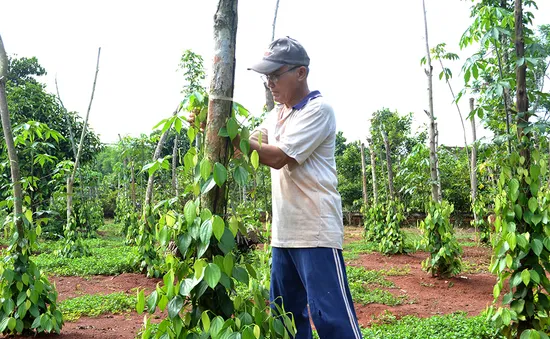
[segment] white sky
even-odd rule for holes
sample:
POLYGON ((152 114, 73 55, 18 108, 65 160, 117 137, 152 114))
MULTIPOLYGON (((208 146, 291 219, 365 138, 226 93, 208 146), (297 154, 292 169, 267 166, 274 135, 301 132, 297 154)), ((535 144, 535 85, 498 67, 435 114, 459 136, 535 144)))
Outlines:
MULTIPOLYGON (((213 19, 218 0, 112 1, 27 0, 19 1, 0 0, 1 11, 0 30, 7 53, 28 57, 36 56, 49 74, 40 80, 46 83, 48 91, 55 93, 54 79, 57 74, 62 99, 67 108, 85 115, 90 98, 98 47, 102 48, 98 80, 90 117, 91 126, 104 142, 115 142, 119 134, 136 136, 142 133, 150 133, 153 126, 163 118, 168 117, 182 99, 183 72, 176 72, 182 52, 188 48, 202 55, 208 72, 210 68, 213 46, 213 19)), ((299 40, 305 47, 311 59, 310 89, 319 89, 332 104, 336 112, 338 128, 349 141, 363 139, 367 136, 371 113, 383 107, 403 113, 414 112, 415 125, 426 124, 427 118, 423 110, 427 108, 427 80, 419 61, 425 54, 424 29, 421 0, 362 1, 358 0, 280 0, 276 37, 288 35, 299 40)), ((260 59, 270 40, 276 0, 240 0, 235 88, 235 99, 254 113, 260 113, 264 101, 263 86, 258 75, 245 69, 260 59)), ((448 0, 427 0, 430 47, 446 41, 448 51, 459 53, 462 61, 446 64, 453 72, 455 94, 462 88, 461 65, 474 50, 460 52, 458 46, 460 37, 471 21, 469 14, 470 1, 448 0)), ((459 117, 446 84, 438 80, 439 64, 434 64, 435 73, 434 82, 435 113, 439 121, 440 144, 463 145, 463 140, 459 117)), ((550 23, 550 2, 538 0, 539 11, 535 13, 535 24, 550 23)), ((463 115, 468 115, 468 99, 464 97, 461 103, 463 115)), ((470 141, 470 127, 467 123, 467 134, 470 141)))

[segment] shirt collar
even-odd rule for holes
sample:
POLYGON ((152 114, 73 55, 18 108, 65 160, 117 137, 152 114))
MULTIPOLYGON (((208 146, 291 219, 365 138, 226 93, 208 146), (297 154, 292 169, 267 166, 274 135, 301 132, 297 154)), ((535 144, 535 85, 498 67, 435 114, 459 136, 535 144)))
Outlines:
POLYGON ((321 93, 317 90, 313 91, 312 91, 298 103, 292 107, 294 108, 292 109, 300 110, 311 100, 312 100, 318 97, 321 97, 321 93))

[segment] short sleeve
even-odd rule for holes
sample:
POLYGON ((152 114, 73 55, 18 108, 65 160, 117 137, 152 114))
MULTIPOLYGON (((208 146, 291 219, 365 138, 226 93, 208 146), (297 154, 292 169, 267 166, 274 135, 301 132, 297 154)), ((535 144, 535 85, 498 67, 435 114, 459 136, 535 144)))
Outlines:
POLYGON ((290 157, 294 158, 299 164, 303 164, 312 153, 334 132, 336 127, 334 113, 330 106, 321 102, 321 100, 314 100, 302 110, 295 113, 299 113, 294 117, 292 122, 286 126, 284 133, 276 144, 282 151, 290 157))

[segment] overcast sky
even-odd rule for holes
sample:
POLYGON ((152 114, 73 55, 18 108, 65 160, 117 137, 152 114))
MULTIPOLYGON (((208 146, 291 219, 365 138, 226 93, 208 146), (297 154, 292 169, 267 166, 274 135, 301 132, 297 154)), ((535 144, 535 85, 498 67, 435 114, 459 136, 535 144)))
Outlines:
MULTIPOLYGON (((119 134, 136 136, 142 133, 149 134, 156 123, 171 114, 182 98, 183 72, 177 72, 179 60, 184 50, 191 49, 204 57, 206 69, 210 70, 213 45, 213 18, 218 0, 141 1, 105 0, 53 1, 34 0, 30 1, 1 1, 2 15, 0 31, 8 54, 24 57, 36 56, 49 74, 40 80, 47 84, 47 90, 55 94, 54 80, 57 75, 62 100, 67 108, 85 115, 90 98, 98 47, 102 47, 99 73, 90 118, 91 126, 104 142, 115 142, 119 134)), ((421 0, 360 1, 356 0, 280 0, 276 37, 291 35, 303 44, 311 58, 310 89, 318 89, 332 104, 336 112, 338 128, 348 140, 364 140, 367 135, 371 113, 386 107, 404 114, 413 111, 415 126, 427 123, 427 80, 419 61, 425 54, 425 41, 421 0)), ((239 0, 235 99, 254 113, 261 113, 264 99, 262 83, 258 75, 245 69, 260 59, 270 40, 276 0, 239 0)), ((460 69, 464 60, 475 50, 459 51, 458 40, 470 23, 469 12, 472 1, 456 0, 427 0, 430 47, 446 41, 448 51, 460 53, 462 61, 447 64, 455 76, 453 84, 456 93, 463 87, 460 69)), ((459 118, 446 84, 434 77, 435 112, 439 122, 441 144, 462 145, 463 141, 459 118)), ((550 23, 550 3, 546 0, 538 0, 539 10, 535 14, 536 25, 550 23)), ((467 114, 468 103, 466 98, 461 101, 462 114, 467 114)), ((439 73, 440 67, 435 63, 435 74, 439 73)))

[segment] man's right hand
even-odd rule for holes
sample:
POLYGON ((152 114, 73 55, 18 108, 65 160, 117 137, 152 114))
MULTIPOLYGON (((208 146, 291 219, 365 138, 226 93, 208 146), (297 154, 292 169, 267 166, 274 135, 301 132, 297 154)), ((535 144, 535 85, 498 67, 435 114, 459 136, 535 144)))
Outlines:
MULTIPOLYGON (((188 117, 187 119, 188 123, 192 126, 195 126, 195 120, 197 119, 199 112, 195 111, 190 112, 188 117)), ((204 121, 200 123, 200 132, 204 132, 204 131, 206 127, 206 121, 204 121)))

